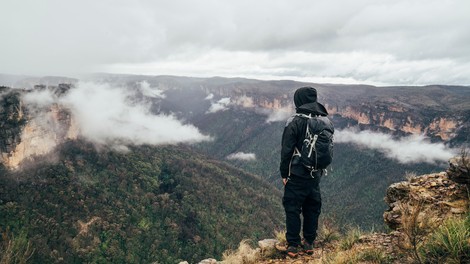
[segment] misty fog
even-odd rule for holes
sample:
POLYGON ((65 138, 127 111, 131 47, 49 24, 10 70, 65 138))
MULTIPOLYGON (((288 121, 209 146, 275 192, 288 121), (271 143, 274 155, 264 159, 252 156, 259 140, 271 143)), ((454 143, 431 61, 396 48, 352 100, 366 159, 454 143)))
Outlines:
MULTIPOLYGON (((204 135, 194 126, 190 124, 185 124, 172 115, 160 114, 156 115, 149 112, 150 105, 143 101, 135 102, 135 96, 131 91, 121 87, 114 87, 107 83, 80 82, 64 96, 58 97, 49 90, 31 92, 24 96, 24 100, 30 107, 41 108, 57 103, 69 109, 79 126, 80 135, 94 143, 110 145, 131 144, 139 145, 146 144, 158 145, 160 144, 191 143, 210 140, 209 136, 204 135)), ((147 82, 142 82, 139 87, 143 93, 154 97, 164 98, 162 91, 151 88, 147 82)))
POLYGON ((394 159, 401 163, 413 163, 424 162, 429 163, 446 162, 457 154, 457 151, 449 148, 442 143, 432 143, 423 136, 417 135, 410 136, 399 139, 395 139, 390 135, 366 130, 364 131, 358 131, 351 129, 346 129, 344 130, 337 130, 335 133, 335 142, 342 143, 353 143, 363 147, 377 150, 385 154, 389 158, 394 159))

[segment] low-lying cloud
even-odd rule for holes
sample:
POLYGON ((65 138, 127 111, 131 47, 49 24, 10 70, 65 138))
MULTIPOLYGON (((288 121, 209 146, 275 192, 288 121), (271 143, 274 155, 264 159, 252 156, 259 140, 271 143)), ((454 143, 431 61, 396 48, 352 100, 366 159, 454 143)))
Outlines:
POLYGON ((23 95, 22 99, 25 104, 29 105, 33 105, 36 107, 41 107, 48 106, 56 102, 57 102, 58 98, 51 90, 48 89, 40 91, 41 90, 35 90, 23 95))
POLYGON ((253 110, 258 114, 267 116, 266 123, 277 122, 285 122, 295 111, 294 107, 287 106, 279 108, 269 109, 271 108, 265 108, 257 105, 252 97, 247 96, 243 96, 237 97, 231 100, 230 104, 253 110))
POLYGON ((212 93, 208 94, 205 98, 205 100, 212 100, 214 98, 214 94, 212 93))
POLYGON ((256 156, 254 153, 250 153, 238 152, 237 153, 233 153, 227 156, 226 158, 230 160, 238 160, 249 161, 256 160, 256 156))
POLYGON ((143 81, 139 83, 141 92, 145 96, 155 98, 165 98, 166 96, 164 93, 164 91, 150 86, 150 85, 146 80, 143 81))
POLYGON ((216 102, 212 102, 211 106, 210 107, 207 112, 208 113, 215 113, 215 112, 227 110, 229 105, 231 102, 230 97, 226 97, 221 99, 216 102))
POLYGON ((288 118, 292 116, 295 111, 290 107, 284 107, 282 108, 276 109, 268 112, 268 116, 266 120, 267 123, 274 122, 285 122, 289 119, 288 118))
POLYGON ((396 160, 401 163, 413 163, 424 162, 432 164, 438 162, 445 162, 457 154, 453 150, 447 147, 442 143, 432 143, 426 140, 424 136, 410 136, 399 139, 395 139, 391 136, 386 134, 369 131, 339 130, 335 132, 335 142, 344 143, 354 143, 371 149, 375 149, 383 153, 388 157, 396 160))
POLYGON ((149 144, 157 145, 162 144, 189 143, 210 140, 208 136, 202 134, 194 125, 184 124, 172 115, 155 115, 149 112, 149 106, 142 102, 134 102, 130 100, 133 96, 132 92, 126 89, 113 87, 108 84, 100 84, 88 82, 80 82, 65 95, 57 98, 50 90, 30 93, 24 96, 24 102, 38 106, 46 106, 56 102, 71 110, 72 115, 79 127, 80 135, 94 143, 109 145, 121 145, 132 144, 136 145, 149 144))

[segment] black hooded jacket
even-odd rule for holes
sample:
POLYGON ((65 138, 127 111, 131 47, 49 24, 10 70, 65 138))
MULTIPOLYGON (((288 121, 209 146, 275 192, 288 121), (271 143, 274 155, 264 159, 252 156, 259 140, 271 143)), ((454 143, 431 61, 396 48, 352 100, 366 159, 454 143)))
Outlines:
MULTIPOLYGON (((295 176, 303 178, 311 178, 310 173, 302 164, 291 164, 291 162, 295 148, 301 149, 303 138, 304 140, 307 123, 307 119, 297 116, 292 116, 287 122, 283 132, 282 143, 280 169, 281 177, 286 178, 294 175, 295 176)), ((328 113, 325 107, 321 104, 317 102, 317 92, 315 88, 309 87, 303 87, 298 89, 297 89, 294 95, 294 101, 296 108, 296 112, 301 114, 327 116, 328 113)), ((321 171, 316 172, 321 174, 321 171)))

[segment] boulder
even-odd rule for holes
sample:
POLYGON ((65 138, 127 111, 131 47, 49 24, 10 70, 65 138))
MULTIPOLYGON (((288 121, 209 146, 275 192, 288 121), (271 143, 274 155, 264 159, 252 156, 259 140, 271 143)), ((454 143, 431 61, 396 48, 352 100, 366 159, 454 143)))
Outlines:
POLYGON ((449 161, 450 165, 448 171, 447 169, 447 173, 452 181, 462 184, 470 185, 470 158, 465 155, 460 156, 462 157, 458 157, 454 158, 449 161))
POLYGON ((217 264, 218 262, 217 260, 212 258, 207 258, 209 259, 205 259, 199 262, 199 264, 217 264))

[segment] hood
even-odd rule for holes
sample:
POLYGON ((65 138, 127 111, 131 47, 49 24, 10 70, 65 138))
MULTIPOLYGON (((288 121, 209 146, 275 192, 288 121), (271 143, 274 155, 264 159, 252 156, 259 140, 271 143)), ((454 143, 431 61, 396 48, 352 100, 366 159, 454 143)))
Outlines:
POLYGON ((328 115, 326 108, 321 104, 317 102, 317 92, 315 88, 311 87, 304 87, 297 89, 294 95, 294 101, 296 108, 297 112, 308 114, 312 114, 326 116, 328 115))

